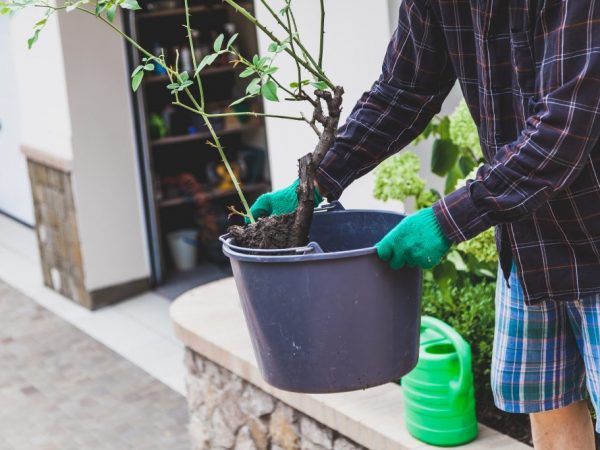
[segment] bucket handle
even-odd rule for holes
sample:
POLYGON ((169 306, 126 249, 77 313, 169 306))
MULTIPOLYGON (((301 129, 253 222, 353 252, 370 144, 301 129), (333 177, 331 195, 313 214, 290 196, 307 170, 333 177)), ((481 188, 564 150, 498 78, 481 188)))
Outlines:
POLYGON ((459 374, 458 379, 450 382, 450 387, 454 402, 464 401, 464 395, 466 395, 472 384, 471 361, 472 358, 470 346, 460 334, 446 323, 438 319, 428 316, 424 316, 420 319, 423 326, 437 332, 449 340, 455 349, 457 353, 459 364, 459 374))
POLYGON ((231 243, 232 235, 228 233, 219 237, 219 241, 225 246, 239 253, 245 254, 266 255, 277 255, 288 254, 299 255, 309 253, 323 253, 323 251, 317 243, 311 241, 306 247, 298 247, 283 249, 258 249, 242 247, 237 246, 231 243))

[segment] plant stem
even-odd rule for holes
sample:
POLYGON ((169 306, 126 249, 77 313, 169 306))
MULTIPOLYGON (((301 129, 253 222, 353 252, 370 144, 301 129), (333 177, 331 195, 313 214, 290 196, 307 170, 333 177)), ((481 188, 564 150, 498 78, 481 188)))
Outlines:
POLYGON ((244 194, 237 178, 231 167, 227 157, 218 137, 209 119, 205 113, 202 117, 213 139, 215 146, 216 147, 228 173, 232 181, 248 217, 251 224, 255 223, 255 219, 252 214, 250 207, 244 194))
MULTIPOLYGON (((318 67, 318 65, 307 52, 306 55, 312 62, 316 68, 313 68, 310 63, 302 59, 288 48, 286 48, 285 52, 298 62, 317 79, 325 82, 330 89, 335 89, 335 85, 329 79, 318 67)), ((233 0, 222 0, 228 4, 264 33, 278 45, 282 44, 281 40, 277 38, 274 34, 261 23, 248 11, 233 0)), ((305 53, 305 47, 296 39, 294 40, 305 53)))
MULTIPOLYGON (((288 25, 290 40, 291 49, 295 53, 294 43, 293 38, 293 30, 291 20, 290 12, 291 6, 291 2, 290 2, 286 14, 288 25)), ((302 91, 302 78, 301 67, 297 60, 295 61, 297 69, 298 87, 298 92, 302 91)))
POLYGON ((203 109, 205 105, 205 101, 203 87, 200 75, 200 73, 196 73, 197 69, 197 63, 195 54, 195 50, 192 35, 192 31, 190 25, 190 14, 189 9, 188 0, 184 0, 184 5, 186 20, 186 24, 185 26, 188 34, 188 38, 195 77, 198 85, 200 100, 200 104, 203 109))
MULTIPOLYGON (((185 89, 184 91, 198 110, 202 116, 207 127, 213 139, 215 148, 216 147, 229 175, 233 182, 238 195, 246 211, 251 223, 255 222, 246 198, 226 156, 224 150, 216 133, 209 119, 203 111, 203 109, 198 103, 189 90, 185 89)), ((148 57, 153 57, 153 55, 142 47, 129 36, 102 16, 98 16, 93 12, 81 7, 76 9, 98 18, 119 34, 136 49, 148 57)), ((159 62, 167 71, 179 77, 179 74, 171 69, 165 64, 159 62)))
POLYGON ((318 63, 320 68, 322 69, 323 63, 324 44, 325 26, 325 11, 324 0, 320 0, 321 10, 321 30, 320 37, 319 58, 318 63))
POLYGON ((189 111, 199 115, 204 116, 211 118, 215 118, 235 116, 246 116, 257 117, 274 118, 291 120, 300 121, 305 121, 305 118, 298 116, 275 115, 255 112, 239 112, 229 113, 211 114, 204 112, 200 111, 185 104, 180 102, 173 102, 172 105, 178 106, 189 111))

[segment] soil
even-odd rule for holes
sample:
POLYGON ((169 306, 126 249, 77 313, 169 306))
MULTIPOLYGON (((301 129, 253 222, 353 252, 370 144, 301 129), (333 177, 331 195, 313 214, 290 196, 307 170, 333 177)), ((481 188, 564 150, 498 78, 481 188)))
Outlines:
POLYGON ((236 226, 231 226, 228 231, 233 237, 236 245, 241 247, 257 249, 282 249, 289 248, 290 236, 295 220, 295 214, 286 214, 288 215, 273 216, 259 219, 255 224, 247 225, 246 227, 236 226))

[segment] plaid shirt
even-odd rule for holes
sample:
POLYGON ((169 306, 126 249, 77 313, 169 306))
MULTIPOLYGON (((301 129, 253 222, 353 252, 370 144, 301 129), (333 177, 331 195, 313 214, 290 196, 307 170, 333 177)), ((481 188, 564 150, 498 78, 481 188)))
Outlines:
POLYGON ((404 0, 400 12, 399 26, 389 46, 380 77, 358 102, 319 169, 318 182, 332 198, 337 198, 350 183, 411 142, 441 108, 442 103, 457 79, 477 125, 486 163, 479 169, 476 179, 434 204, 434 211, 446 235, 455 243, 467 240, 495 225, 501 266, 507 279, 514 257, 526 302, 533 303, 544 300, 569 300, 600 291, 600 150, 597 144, 600 131, 600 0, 404 0))

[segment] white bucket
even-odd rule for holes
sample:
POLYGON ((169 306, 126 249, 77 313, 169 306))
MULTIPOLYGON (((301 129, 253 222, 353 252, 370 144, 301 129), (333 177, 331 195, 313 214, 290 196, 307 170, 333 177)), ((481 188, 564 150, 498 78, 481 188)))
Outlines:
POLYGON ((171 253, 177 269, 181 271, 185 271, 193 269, 196 265, 197 253, 197 245, 198 231, 193 229, 185 229, 169 233, 167 236, 171 253))

